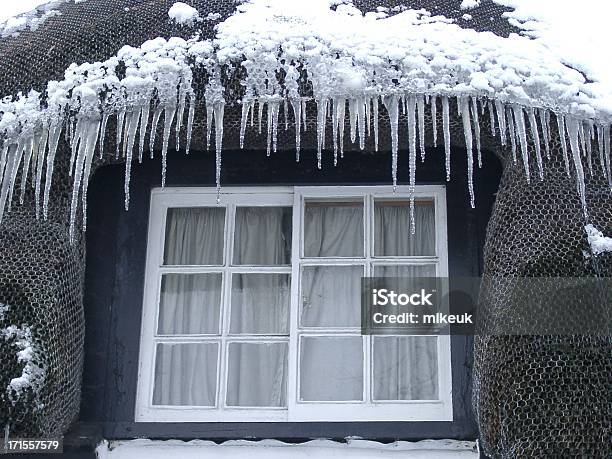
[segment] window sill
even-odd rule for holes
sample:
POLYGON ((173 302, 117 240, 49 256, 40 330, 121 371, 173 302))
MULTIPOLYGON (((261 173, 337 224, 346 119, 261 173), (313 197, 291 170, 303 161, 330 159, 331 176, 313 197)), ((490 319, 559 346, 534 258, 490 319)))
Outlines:
POLYGON ((158 440, 138 439, 138 440, 102 442, 96 449, 98 459, 166 459, 170 457, 180 457, 186 459, 206 458, 241 459, 278 459, 307 457, 311 459, 337 458, 366 459, 373 457, 418 459, 425 458, 457 458, 474 459, 478 458, 475 442, 451 440, 425 440, 417 442, 407 442, 401 441, 388 444, 363 440, 349 440, 345 443, 328 440, 312 440, 304 443, 294 444, 285 443, 277 440, 263 440, 259 441, 233 440, 218 444, 211 441, 195 440, 187 442, 176 440, 162 441, 158 440))

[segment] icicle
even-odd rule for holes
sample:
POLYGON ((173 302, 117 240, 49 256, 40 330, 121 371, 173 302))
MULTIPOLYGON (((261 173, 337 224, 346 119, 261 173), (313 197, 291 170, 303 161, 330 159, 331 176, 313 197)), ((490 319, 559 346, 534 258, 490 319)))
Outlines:
POLYGON ((513 160, 513 164, 517 165, 517 153, 516 136, 514 119, 512 111, 510 107, 505 107, 506 112, 506 117, 508 125, 508 131, 510 139, 512 155, 513 160))
POLYGON ((106 112, 102 115, 102 119, 100 131, 99 155, 100 160, 101 159, 103 158, 104 150, 104 143, 106 134, 107 124, 109 116, 106 112))
POLYGON ((365 123, 365 97, 361 97, 357 99, 357 111, 359 139, 359 146, 362 151, 365 147, 365 130, 366 132, 365 123))
POLYGON ((181 82, 179 86, 178 103, 176 125, 175 127, 176 131, 176 143, 175 147, 177 152, 179 151, 180 147, 180 134, 184 117, 185 105, 186 105, 187 89, 185 82, 181 82))
POLYGON ((379 131, 379 119, 378 115, 379 111, 379 98, 377 95, 373 100, 373 119, 374 141, 374 151, 378 153, 379 131))
POLYGON ((356 139, 357 125, 357 120, 358 116, 357 111, 358 101, 352 97, 349 101, 349 115, 350 133, 350 137, 351 143, 354 143, 356 139))
POLYGON ((130 184, 133 149, 135 142, 139 121, 141 114, 141 110, 136 109, 132 112, 128 113, 126 121, 125 138, 123 142, 124 148, 124 157, 126 158, 125 167, 124 190, 125 198, 124 205, 126 212, 129 208, 130 194, 130 184))
MULTIPOLYGON (((207 152, 210 148, 210 145, 212 129, 213 119, 213 106, 207 102, 206 103, 206 146, 207 152)), ((261 133, 261 131, 258 132, 261 133)))
POLYGON ((270 156, 271 148, 275 153, 277 149, 276 145, 277 141, 278 120, 278 116, 280 108, 280 102, 275 100, 269 100, 267 106, 268 104, 267 117, 267 156, 270 156))
POLYGON ((289 128, 289 123, 288 102, 286 97, 284 98, 283 99, 283 107, 285 126, 285 130, 286 132, 289 128))
POLYGON ((163 107, 159 106, 155 110, 153 115, 151 128, 149 144, 150 158, 153 159, 154 155, 154 148, 157 130, 160 119, 163 111, 163 107))
POLYGON ((345 119, 346 103, 346 99, 340 99, 340 102, 337 108, 337 115, 336 113, 338 125, 338 140, 339 144, 340 156, 342 159, 344 156, 344 141, 345 119))
POLYGON ((176 111, 176 106, 172 105, 164 107, 164 129, 163 133, 162 156, 162 173, 161 184, 162 188, 165 187, 166 175, 167 156, 170 133, 171 128, 176 111))
POLYGON ((477 100, 475 97, 471 97, 472 107, 472 117, 476 142, 478 167, 482 169, 481 139, 480 138, 480 129, 477 100))
POLYGON ((324 142, 325 134, 326 114, 328 103, 328 99, 326 98, 316 100, 317 108, 317 166, 320 170, 322 166, 322 151, 324 142))
MULTIPOLYGON (((47 145, 49 138, 49 128, 47 123, 45 122, 38 150, 37 159, 37 163, 35 185, 35 206, 36 218, 40 219, 40 211, 41 205, 40 198, 42 190, 42 176, 46 155, 47 145)), ((0 172, 0 183, 1 181, 1 170, 0 172)))
POLYGON ((433 145, 435 149, 437 146, 437 99, 435 95, 434 95, 432 96, 431 97, 431 116, 432 120, 433 140, 433 145))
POLYGON ((421 95, 416 98, 417 106, 418 119, 419 141, 419 145, 421 158, 421 162, 424 162, 426 153, 425 150, 425 131, 424 108, 424 97, 421 95))
POLYGON ((301 134, 300 130, 301 126, 301 103, 299 99, 293 98, 290 101, 293 110, 295 123, 295 133, 296 155, 296 162, 299 162, 300 156, 300 152, 301 134))
POLYGON ((21 186, 19 202, 23 206, 24 201, 27 179, 29 172, 30 165, 31 161, 34 151, 35 147, 34 136, 30 136, 27 141, 25 148, 24 163, 22 171, 21 182, 21 186))
POLYGON ((543 109, 538 110, 544 141, 545 151, 547 159, 550 159, 550 137, 549 120, 547 116, 547 112, 543 109))
POLYGON ((250 112, 250 127, 253 128, 254 126, 254 119, 255 105, 256 101, 257 100, 253 99, 250 104, 249 110, 250 112))
POLYGON ((457 101, 461 111, 466 147, 467 158, 468 188, 470 199, 471 208, 475 208, 475 201, 473 185, 473 145, 472 130, 470 118, 469 101, 467 97, 460 97, 457 101))
POLYGON ((448 97, 444 96, 442 98, 443 120, 443 130, 445 150, 445 158, 446 180, 450 182, 451 170, 451 161, 450 138, 450 131, 449 108, 449 102, 448 97))
POLYGON ((535 149, 539 175, 540 180, 544 180, 540 140, 537 124, 537 122, 533 108, 529 107, 527 110, 531 133, 535 149))
POLYGON ((495 99, 495 106, 497 114, 499 130, 500 132, 500 138, 502 146, 506 146, 506 121, 505 108, 501 101, 495 99))
POLYGON ((590 148, 590 138, 587 142, 584 125, 581 121, 579 124, 579 137, 582 150, 583 157, 586 156, 588 169, 591 176, 593 175, 593 170, 591 153, 590 148), (588 143, 588 148, 587 146, 588 143))
POLYGON ((240 128, 239 141, 240 149, 244 149, 244 141, 250 108, 251 107, 250 102, 243 99, 242 104, 241 121, 240 128))
POLYGON ((267 126, 266 124, 267 132, 267 144, 266 155, 269 157, 271 154, 271 148, 272 126, 273 122, 272 119, 273 115, 272 110, 272 103, 274 102, 268 101, 268 107, 266 115, 267 117, 267 126))
MULTIPOLYGON (((72 177, 74 169, 77 156, 77 150, 79 143, 81 139, 81 132, 82 134, 84 119, 80 118, 77 123, 71 136, 70 144, 71 152, 70 160, 68 173, 69 177, 72 177)), ((115 158, 118 159, 118 153, 115 158)))
POLYGON ((214 104, 213 113, 214 113, 215 131, 216 160, 216 177, 217 199, 218 204, 220 201, 221 174, 222 156, 223 127, 224 110, 225 104, 223 101, 219 101, 214 104))
POLYGON ((521 153, 524 165, 525 172, 527 183, 530 183, 530 172, 528 152, 527 132, 523 108, 517 105, 513 105, 512 108, 514 114, 514 118, 516 125, 516 134, 519 140, 521 153))
POLYGON ((332 120, 332 128, 333 146, 333 150, 334 166, 337 166, 338 152, 338 120, 337 113, 338 111, 337 106, 339 102, 339 98, 332 98, 331 102, 332 120))
POLYGON ((496 136, 495 121, 495 116, 493 107, 494 107, 493 103, 491 101, 487 101, 487 107, 489 115, 490 123, 491 134, 494 138, 496 136))
MULTIPOLYGON (((398 148, 398 131, 399 109, 399 105, 398 107, 399 100, 397 95, 392 95, 390 96, 383 96, 382 100, 384 105, 388 112, 391 132, 392 167, 392 172, 393 190, 395 191, 397 184, 397 170, 398 148)), ((377 129, 377 125, 375 123, 375 129, 377 129)))
POLYGON ((365 98, 365 108, 366 124, 366 128, 367 136, 370 137, 371 133, 371 127, 370 129, 371 121, 371 103, 372 101, 370 97, 365 98))
POLYGON ((92 130, 95 129, 91 134, 89 138, 90 146, 90 153, 88 153, 85 159, 84 170, 82 182, 82 198, 83 232, 86 232, 87 226, 87 197, 90 173, 91 171, 91 166, 95 150, 96 143, 100 128, 100 124, 98 120, 94 120, 92 123, 92 130))
MULTIPOLYGON (((95 120, 80 118, 77 126, 81 127, 77 129, 80 140, 75 166, 70 214, 69 236, 72 243, 74 240, 78 199, 81 189, 86 197, 86 184, 89 179, 89 169, 95 150, 100 126, 99 120, 95 120)), ((86 208, 83 208, 83 215, 86 216, 86 208)))
POLYGON ((261 136, 262 130, 262 123, 263 113, 265 102, 260 98, 258 101, 258 132, 261 136))
POLYGON ((599 156, 600 165, 602 169, 603 176, 607 178, 606 162, 604 154, 604 128, 603 124, 596 126, 597 139, 599 156))
POLYGON ((606 171, 610 188, 612 191, 612 166, 611 161, 612 163, 611 153, 610 126, 606 124, 603 128, 603 133, 605 154, 604 156, 606 163, 606 171))
POLYGON ((186 150, 186 155, 188 155, 190 151, 192 141, 192 137, 193 127, 195 115, 195 105, 196 101, 195 96, 196 95, 191 92, 190 91, 189 98, 188 120, 187 127, 186 150))
POLYGON ((577 187, 580 198, 585 219, 588 221, 588 214, 586 200, 585 180, 581 157, 580 155, 579 140, 579 122, 572 117, 568 117, 566 126, 569 137, 570 143, 576 174, 577 187))
POLYGON ((567 176, 570 177, 569 161, 565 133, 565 120, 563 115, 559 113, 555 113, 557 120, 558 129, 559 137, 561 141, 562 152, 565 165, 566 171, 567 176))
POLYGON ((10 211, 13 191, 20 164, 24 149, 23 139, 20 138, 16 146, 12 145, 8 149, 7 154, 5 170, 0 193, 0 224, 6 207, 6 211, 10 211))
POLYGON ((123 108, 118 112, 117 116, 116 139, 116 152, 115 159, 119 159, 121 143, 121 140, 123 136, 123 129, 126 112, 125 108, 123 108))
POLYGON ((62 129, 62 125, 61 121, 57 121, 51 124, 49 130, 48 151, 46 163, 46 171, 45 186, 43 196, 43 218, 46 220, 48 216, 48 209, 50 190, 52 183, 52 178, 54 167, 54 162, 62 129))
POLYGON ((410 208, 410 222, 411 234, 415 234, 415 220, 414 213, 415 199, 414 195, 416 182, 416 160, 417 154, 416 141, 417 121, 415 116, 415 112, 417 101, 415 95, 409 95, 407 99, 407 110, 408 132, 409 156, 409 186, 410 208))
POLYGON ((593 158, 592 143, 594 139, 594 134, 593 130, 594 128, 593 121, 587 120, 586 122, 587 126, 587 130, 586 135, 587 157, 589 166, 590 174, 594 176, 593 165, 593 158))
POLYGON ((307 118, 306 120, 307 110, 307 102, 305 98, 304 97, 301 101, 301 106, 302 116, 301 116, 303 124, 303 129, 305 133, 307 130, 307 118))

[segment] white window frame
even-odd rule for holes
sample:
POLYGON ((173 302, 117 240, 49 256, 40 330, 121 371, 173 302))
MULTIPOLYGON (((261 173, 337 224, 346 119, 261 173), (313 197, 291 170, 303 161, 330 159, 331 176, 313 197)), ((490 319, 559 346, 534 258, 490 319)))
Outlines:
MULTIPOLYGON (((432 198, 435 204, 436 256, 398 257, 373 257, 373 208, 375 199, 405 199, 409 194, 408 186, 398 186, 395 191, 389 186, 251 187, 226 187, 221 190, 219 205, 227 206, 225 225, 226 238, 233 237, 235 206, 280 206, 293 208, 292 266, 271 268, 243 266, 223 267, 173 267, 163 266, 163 255, 167 208, 213 206, 217 204, 217 193, 214 188, 184 187, 171 187, 153 190, 151 194, 138 379, 135 415, 135 422, 255 422, 410 421, 453 421, 450 336, 437 336, 439 400, 422 400, 371 402, 371 387, 370 354, 374 336, 363 336, 365 381, 363 402, 298 402, 299 338, 298 326, 299 314, 300 270, 302 265, 365 265, 365 276, 370 275, 370 265, 405 264, 408 257, 411 264, 436 264, 436 276, 448 277, 448 252, 445 185, 424 185, 415 187, 415 199, 432 198), (161 274, 176 272, 187 273, 224 272, 274 272, 291 274, 291 300, 289 336, 257 336, 256 341, 289 342, 287 392, 287 408, 219 408, 226 394, 220 378, 225 359, 219 358, 217 373, 217 408, 152 405, 156 343, 161 339, 155 336, 159 304, 161 274), (345 200, 354 198, 364 200, 364 257, 339 259, 303 258, 303 217, 306 200, 345 200)), ((203 335, 196 335, 187 339, 163 337, 162 342, 202 342, 203 335)), ((339 336, 336 332, 361 337, 361 329, 335 329, 333 336, 339 336)), ((225 275, 222 282, 223 299, 227 303, 230 286, 225 275)), ((224 260, 232 260, 233 241, 224 248, 224 260)), ((221 311, 221 321, 227 321, 231 312, 228 306, 221 311)), ((220 341, 219 352, 224 352, 224 336, 220 341)), ((244 342, 250 339, 241 337, 230 341, 244 342)))

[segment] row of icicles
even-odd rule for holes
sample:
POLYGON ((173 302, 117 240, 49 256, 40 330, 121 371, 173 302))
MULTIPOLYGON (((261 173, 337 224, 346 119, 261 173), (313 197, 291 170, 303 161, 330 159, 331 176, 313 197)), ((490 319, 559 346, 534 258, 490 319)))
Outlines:
MULTIPOLYGON (((109 114, 94 117, 77 115, 66 122, 60 119, 52 120, 35 133, 20 135, 16 143, 6 143, 0 151, 0 209, 10 209, 19 166, 23 162, 20 203, 24 201, 26 181, 31 165, 36 206, 36 217, 40 217, 42 193, 42 217, 47 218, 50 188, 56 154, 62 129, 71 148, 70 175, 74 178, 70 215, 70 239, 74 239, 79 196, 82 204, 84 232, 87 218, 87 190, 92 162, 97 148, 102 159, 109 114)), ((392 174, 393 188, 397 186, 397 173, 400 111, 407 117, 409 156, 409 191, 414 192, 418 149, 422 162, 425 158, 425 113, 427 104, 431 114, 433 145, 438 145, 438 104, 442 113, 442 134, 445 151, 446 178, 450 181, 450 121, 449 96, 397 94, 379 97, 338 98, 315 100, 317 113, 317 162, 320 169, 328 122, 332 128, 334 166, 343 154, 346 108, 348 104, 349 131, 351 143, 359 140, 360 149, 364 149, 366 136, 374 135, 374 148, 378 152, 379 106, 381 102, 388 112, 391 132, 392 174)), ((499 101, 482 100, 469 96, 457 96, 458 114, 462 121, 467 153, 468 185, 471 206, 474 207, 473 171, 475 147, 478 166, 482 167, 480 116, 489 116, 492 136, 499 133, 502 145, 510 144, 514 163, 520 153, 528 183, 531 175, 528 147, 528 129, 532 138, 540 181, 544 178, 542 155, 551 156, 550 111, 543 109, 505 104, 499 101)), ((176 131, 176 150, 180 149, 179 139, 186 108, 188 113, 185 152, 189 154, 195 111, 195 96, 189 91, 174 104, 158 106, 150 117, 150 104, 121 110, 117 114, 116 158, 125 158, 125 209, 129 209, 131 164, 137 139, 139 163, 143 159, 146 132, 150 129, 149 152, 153 159, 157 128, 163 114, 161 187, 165 186, 167 153, 173 123, 176 131)), ((593 174, 593 142, 596 137, 600 165, 612 188, 610 152, 610 126, 555 113, 558 132, 568 134, 560 136, 563 157, 568 177, 573 163, 578 191, 586 219, 585 176, 582 159, 586 159, 589 172, 593 174)), ((261 134, 263 114, 266 105, 267 153, 276 152, 280 108, 284 110, 285 130, 289 128, 289 105, 293 114, 295 130, 296 160, 299 161, 301 129, 306 129, 307 98, 291 99, 273 96, 243 101, 240 131, 240 147, 243 148, 247 127, 255 125, 254 115, 257 107, 257 130, 261 134)), ((213 123, 215 130, 216 168, 216 187, 220 190, 224 105, 223 99, 216 98, 214 102, 206 103, 206 142, 209 149, 213 123)), ((410 196, 411 232, 415 232, 414 199, 410 196)))

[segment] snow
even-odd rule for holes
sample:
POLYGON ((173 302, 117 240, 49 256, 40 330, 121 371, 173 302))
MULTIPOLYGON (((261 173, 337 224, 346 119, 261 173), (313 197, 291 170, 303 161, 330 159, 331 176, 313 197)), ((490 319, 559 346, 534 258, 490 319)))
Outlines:
MULTIPOLYGON (((449 100, 456 99, 466 139, 468 172, 467 190, 474 207, 473 156, 482 165, 479 112, 489 111, 493 135, 499 135, 502 146, 509 144, 515 164, 520 160, 529 179, 529 136, 534 143, 540 180, 544 175, 540 151, 550 152, 550 118, 553 113, 560 130, 563 156, 568 174, 572 163, 585 216, 588 220, 584 181, 585 169, 598 168, 612 186, 610 150, 610 125, 612 121, 612 72, 608 60, 600 59, 595 45, 582 57, 572 54, 575 45, 568 45, 569 7, 551 8, 554 13, 518 0, 495 0, 518 8, 508 16, 525 30, 523 35, 513 34, 506 38, 457 26, 450 19, 424 11, 400 8, 390 17, 384 8, 364 15, 349 2, 322 0, 248 0, 238 5, 238 12, 216 26, 217 36, 212 40, 170 38, 149 40, 137 48, 127 46, 103 62, 70 65, 62 80, 47 83, 48 104, 41 108, 39 92, 34 92, 0 100, 0 137, 5 139, 0 146, 0 215, 10 207, 18 175, 33 176, 37 214, 46 219, 56 151, 62 132, 71 146, 70 170, 73 180, 69 233, 73 239, 80 200, 85 222, 88 181, 95 151, 103 153, 108 117, 117 117, 116 158, 125 157, 125 208, 129 208, 131 167, 136 155, 142 161, 146 132, 151 132, 149 148, 153 156, 156 126, 162 122, 162 187, 165 183, 171 130, 175 127, 177 151, 181 144, 180 133, 187 112, 185 153, 189 153, 195 111, 192 66, 204 67, 209 76, 205 94, 207 148, 214 133, 217 190, 220 186, 225 98, 220 67, 241 68, 243 90, 240 146, 257 113, 257 131, 261 134, 264 120, 268 156, 277 149, 278 124, 282 107, 287 128, 287 112, 291 109, 295 133, 296 158, 299 162, 301 129, 306 127, 306 104, 314 104, 317 111, 317 159, 321 168, 327 129, 332 129, 334 165, 343 157, 347 114, 350 141, 365 149, 365 138, 372 135, 378 151, 378 116, 381 105, 388 112, 391 127, 391 180, 396 184, 400 130, 407 130, 409 142, 409 173, 411 190, 415 182, 418 149, 423 162, 425 131, 432 128, 437 142, 437 123, 425 127, 424 110, 437 114, 437 103, 441 104, 447 178, 451 179, 449 100), (298 80, 305 74, 312 87, 312 98, 299 93, 298 80), (398 126, 400 108, 407 114, 408 126, 398 126), (125 77, 119 77, 114 70, 120 62, 125 63, 125 77), (557 16, 566 29, 562 35, 558 24, 551 25, 557 16), (564 46, 570 47, 567 59, 562 53, 564 46)), ((198 10, 178 1, 169 9, 169 17, 184 25, 199 19, 198 10)), ((605 13, 592 2, 590 12, 605 13)), ((21 182, 21 202, 25 192, 25 180, 21 182)))
POLYGON ((602 254, 606 252, 612 252, 612 237, 605 237, 601 231, 591 224, 585 226, 585 230, 587 234, 589 244, 594 255, 598 255, 602 254))
POLYGON ((171 19, 182 25, 192 25, 200 19, 198 11, 194 8, 182 2, 175 2, 169 10, 168 14, 171 19))
POLYGON ((389 444, 384 444, 372 441, 350 439, 345 443, 336 442, 331 440, 314 440, 303 443, 290 444, 275 440, 265 440, 257 441, 237 440, 229 441, 219 444, 209 441, 195 440, 188 442, 174 440, 158 441, 139 439, 139 440, 103 442, 96 449, 97 456, 101 459, 164 459, 168 457, 180 457, 184 459, 236 459, 240 458, 269 459, 301 458, 318 459, 348 458, 353 459, 391 458, 420 459, 449 458, 478 458, 474 442, 447 440, 428 440, 412 443, 401 441, 389 444))
POLYGON ((53 9, 61 3, 74 0, 18 0, 20 1, 5 1, 0 7, 0 37, 17 36, 22 30, 29 29, 34 31, 49 18, 60 15, 60 11, 53 9))
POLYGON ((460 6, 461 9, 472 9, 477 7, 480 6, 481 0, 462 0, 462 2, 460 6))

